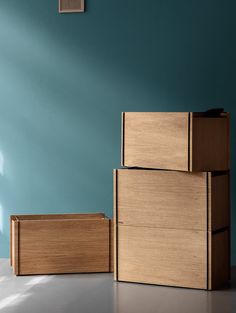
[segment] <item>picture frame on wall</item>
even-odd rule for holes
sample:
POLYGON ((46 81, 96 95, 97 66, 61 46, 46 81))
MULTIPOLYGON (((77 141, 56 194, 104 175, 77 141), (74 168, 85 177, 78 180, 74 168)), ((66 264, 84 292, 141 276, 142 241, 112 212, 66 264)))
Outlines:
POLYGON ((85 1, 83 0, 57 0, 60 2, 58 3, 59 9, 59 13, 81 13, 85 11, 85 1))

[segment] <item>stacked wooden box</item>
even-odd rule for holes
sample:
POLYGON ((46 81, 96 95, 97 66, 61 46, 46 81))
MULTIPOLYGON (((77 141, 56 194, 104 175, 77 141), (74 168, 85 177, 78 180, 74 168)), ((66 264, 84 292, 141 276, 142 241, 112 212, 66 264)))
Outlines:
POLYGON ((219 287, 227 282, 230 277, 230 200, 229 191, 230 187, 229 176, 229 114, 217 112, 205 113, 152 113, 122 113, 122 165, 128 168, 119 169, 114 171, 114 211, 115 261, 114 270, 115 280, 205 289, 211 290, 219 287))

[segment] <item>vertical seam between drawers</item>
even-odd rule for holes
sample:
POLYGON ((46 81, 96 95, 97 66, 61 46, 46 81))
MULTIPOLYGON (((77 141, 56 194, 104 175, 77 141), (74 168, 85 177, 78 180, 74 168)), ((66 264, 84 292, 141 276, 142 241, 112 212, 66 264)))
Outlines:
POLYGON ((116 195, 115 203, 116 209, 115 207, 116 211, 116 223, 115 227, 116 235, 116 278, 118 281, 118 266, 119 268, 118 259, 118 172, 116 169, 116 191, 115 195, 116 195))
POLYGON ((207 249, 206 254, 206 266, 207 272, 206 279, 207 279, 206 283, 207 291, 209 288, 209 254, 209 231, 208 227, 209 219, 209 174, 207 171, 206 176, 206 198, 207 202, 206 211, 206 245, 207 249))
POLYGON ((121 132, 122 130, 121 143, 122 150, 121 157, 121 165, 124 166, 125 166, 125 150, 124 152, 125 148, 125 112, 122 112, 122 123, 121 132))
POLYGON ((190 171, 190 129, 191 131, 190 126, 191 128, 190 120, 190 111, 188 114, 188 171, 190 171))

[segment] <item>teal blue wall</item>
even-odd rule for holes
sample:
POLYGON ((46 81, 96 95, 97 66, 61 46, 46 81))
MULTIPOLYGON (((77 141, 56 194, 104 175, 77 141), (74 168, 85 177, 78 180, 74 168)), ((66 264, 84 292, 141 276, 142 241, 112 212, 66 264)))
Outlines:
MULTIPOLYGON (((236 117, 235 96, 236 44, 235 40, 236 24, 236 1, 222 0, 177 0, 128 0, 124 1, 106 0, 87 0, 87 12, 83 14, 57 14, 57 0, 0 0, 0 256, 7 257, 9 250, 9 229, 8 219, 10 214, 29 213, 81 212, 103 211, 112 216, 112 169, 119 166, 120 158, 120 111, 200 111, 212 107, 222 106, 232 113, 232 183, 235 191, 236 158, 235 147, 235 122, 236 117)), ((236 195, 232 191, 233 201, 233 230, 236 235, 236 195)), ((233 240, 233 259, 236 264, 236 241, 233 240)))

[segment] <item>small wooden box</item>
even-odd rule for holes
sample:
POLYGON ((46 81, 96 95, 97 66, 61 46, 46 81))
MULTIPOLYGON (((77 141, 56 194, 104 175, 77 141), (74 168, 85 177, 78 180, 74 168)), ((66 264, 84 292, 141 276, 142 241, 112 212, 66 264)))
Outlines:
POLYGON ((104 214, 69 214, 47 215, 13 215, 10 219, 11 241, 11 264, 16 275, 47 274, 74 273, 101 272, 109 272, 112 266, 110 255, 111 244, 110 239, 110 220, 106 218, 104 214))
POLYGON ((197 113, 183 112, 179 113, 163 112, 126 112, 122 114, 122 140, 121 165, 129 167, 156 168, 161 169, 189 171, 206 171, 229 170, 229 113, 221 113, 216 116, 205 113, 197 113))
POLYGON ((114 229, 115 243, 115 280, 165 285, 204 289, 214 289, 229 281, 230 260, 229 251, 230 234, 229 173, 225 172, 209 173, 211 172, 192 173, 156 170, 132 169, 122 169, 114 171, 114 217, 115 225, 114 229))

